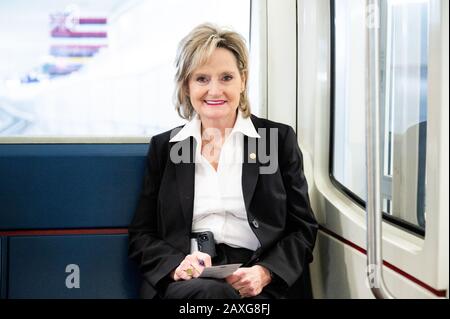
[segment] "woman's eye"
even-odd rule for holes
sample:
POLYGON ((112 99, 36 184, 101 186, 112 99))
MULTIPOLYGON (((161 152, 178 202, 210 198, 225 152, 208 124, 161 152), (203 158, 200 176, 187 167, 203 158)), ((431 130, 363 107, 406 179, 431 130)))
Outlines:
POLYGON ((230 75, 227 75, 223 77, 223 80, 226 81, 230 81, 234 78, 230 75))
POLYGON ((205 77, 202 76, 198 77, 197 76, 196 81, 200 83, 205 83, 209 80, 205 77))

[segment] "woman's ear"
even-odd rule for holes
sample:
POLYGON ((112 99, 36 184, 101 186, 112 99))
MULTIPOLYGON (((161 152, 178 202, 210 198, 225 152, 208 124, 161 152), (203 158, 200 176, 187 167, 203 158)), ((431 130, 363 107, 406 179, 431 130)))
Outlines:
POLYGON ((242 80, 241 88, 241 92, 242 94, 245 90, 246 84, 246 77, 244 73, 242 73, 241 76, 241 82, 242 80))

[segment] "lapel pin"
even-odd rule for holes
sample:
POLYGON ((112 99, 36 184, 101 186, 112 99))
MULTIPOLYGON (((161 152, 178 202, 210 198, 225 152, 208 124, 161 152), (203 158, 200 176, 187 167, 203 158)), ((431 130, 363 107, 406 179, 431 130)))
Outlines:
POLYGON ((251 158, 249 159, 255 160, 256 158, 256 154, 254 153, 250 153, 249 157, 251 158))

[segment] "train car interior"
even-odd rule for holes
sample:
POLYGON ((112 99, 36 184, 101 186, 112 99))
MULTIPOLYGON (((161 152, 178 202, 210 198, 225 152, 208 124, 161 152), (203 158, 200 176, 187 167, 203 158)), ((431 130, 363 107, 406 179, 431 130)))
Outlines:
POLYGON ((245 37, 250 53, 249 93, 252 111, 257 116, 289 125, 294 129, 301 152, 313 210, 319 225, 313 261, 302 277, 301 292, 289 298, 342 299, 448 299, 449 279, 449 113, 449 2, 445 0, 175 0, 168 1, 120 0, 88 1, 84 0, 0 1, 0 160, 0 299, 138 299, 142 276, 128 255, 128 228, 135 212, 142 185, 151 136, 185 123, 173 108, 174 62, 177 44, 187 31, 204 21, 231 27, 245 37))

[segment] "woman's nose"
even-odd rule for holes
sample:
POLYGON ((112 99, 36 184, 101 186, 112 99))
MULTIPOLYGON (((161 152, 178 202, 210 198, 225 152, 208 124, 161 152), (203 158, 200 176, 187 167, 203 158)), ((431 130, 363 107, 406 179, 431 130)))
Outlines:
POLYGON ((210 95, 215 95, 213 96, 221 95, 223 91, 223 89, 222 84, 218 81, 210 81, 208 91, 210 95))

